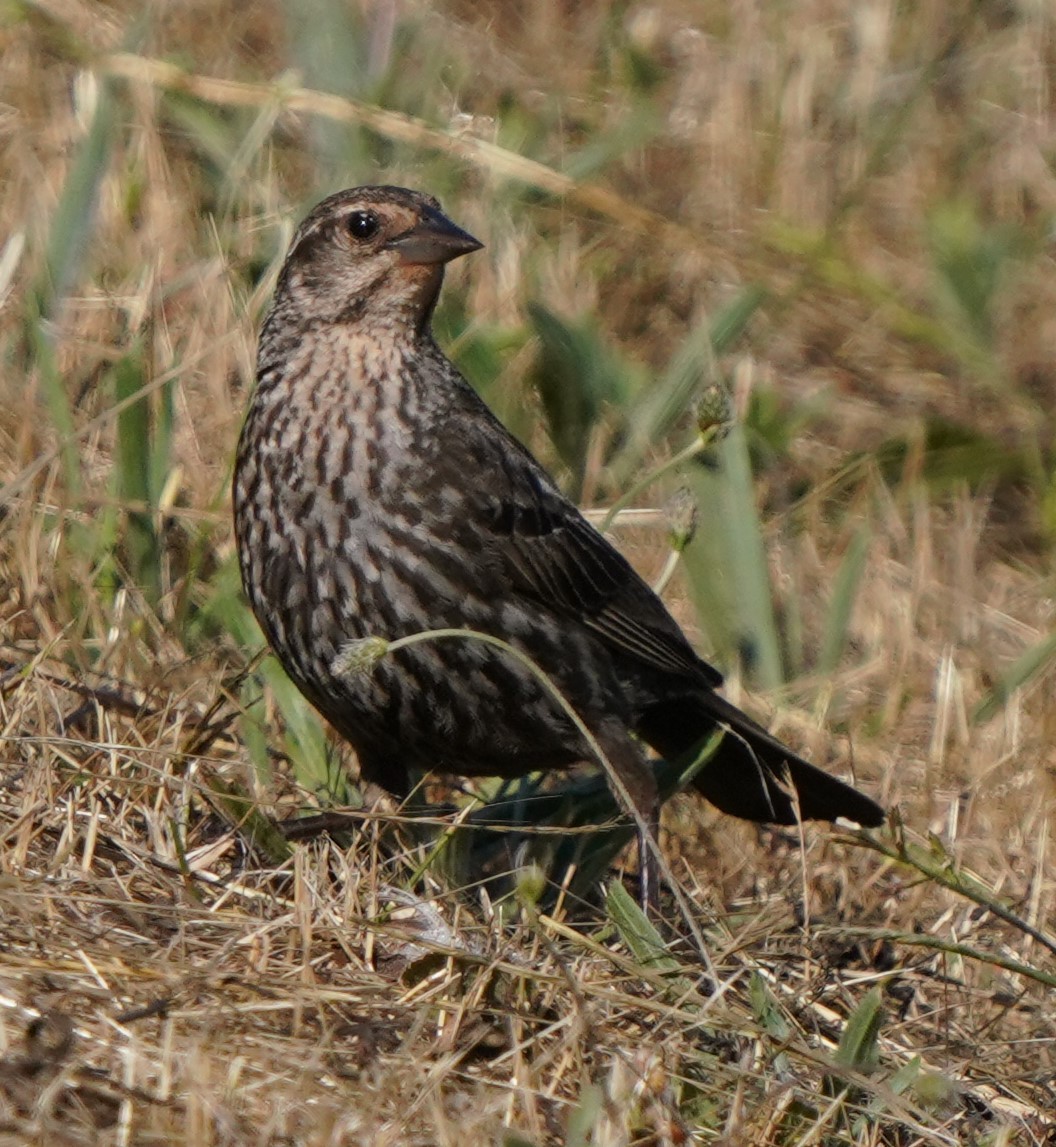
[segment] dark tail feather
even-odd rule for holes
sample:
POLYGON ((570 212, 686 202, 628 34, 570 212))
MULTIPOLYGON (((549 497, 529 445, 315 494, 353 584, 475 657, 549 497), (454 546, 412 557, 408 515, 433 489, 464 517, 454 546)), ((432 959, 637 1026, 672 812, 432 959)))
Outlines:
POLYGON ((873 800, 801 758, 717 693, 708 693, 662 702, 647 709, 637 729, 642 738, 668 760, 690 751, 720 725, 726 732, 712 759, 705 764, 692 783, 699 792, 722 811, 738 817, 764 823, 793 824, 797 822, 796 804, 802 819, 835 820, 838 816, 870 828, 884 823, 885 811, 873 800), (795 801, 787 790, 790 783, 796 791, 795 801))

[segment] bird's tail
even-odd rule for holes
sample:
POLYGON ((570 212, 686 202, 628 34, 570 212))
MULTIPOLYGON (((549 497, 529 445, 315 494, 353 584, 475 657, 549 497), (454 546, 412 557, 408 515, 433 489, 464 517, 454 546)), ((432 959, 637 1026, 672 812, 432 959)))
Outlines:
POLYGON ((800 819, 835 820, 838 816, 870 828, 882 824, 886 814, 878 803, 798 756, 719 694, 710 692, 660 702, 647 710, 638 728, 641 737, 668 760, 694 749, 719 726, 725 733, 713 756, 696 775, 692 784, 703 796, 727 814, 763 823, 794 824, 800 819))

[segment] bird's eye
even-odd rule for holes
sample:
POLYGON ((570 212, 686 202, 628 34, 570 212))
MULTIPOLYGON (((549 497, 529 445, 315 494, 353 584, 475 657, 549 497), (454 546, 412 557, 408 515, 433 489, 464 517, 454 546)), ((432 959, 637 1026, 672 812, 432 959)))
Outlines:
POLYGON ((370 239, 376 234, 380 226, 378 218, 373 212, 365 210, 352 212, 348 218, 348 228, 351 234, 356 240, 363 241, 370 239))

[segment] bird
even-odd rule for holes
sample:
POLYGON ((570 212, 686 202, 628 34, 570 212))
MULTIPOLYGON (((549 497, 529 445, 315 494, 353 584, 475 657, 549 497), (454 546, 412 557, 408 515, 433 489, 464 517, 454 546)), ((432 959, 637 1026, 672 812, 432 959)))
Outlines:
POLYGON ((711 804, 736 817, 788 826, 806 818, 880 826, 886 813, 876 801, 797 755, 722 695, 722 674, 700 657, 657 595, 571 501, 526 447, 508 432, 435 341, 430 325, 447 264, 484 246, 450 220, 430 194, 393 186, 362 186, 335 193, 312 208, 292 237, 259 338, 256 380, 238 442, 232 492, 237 551, 245 594, 269 645, 300 692, 356 751, 361 777, 400 799, 408 795, 412 773, 515 777, 607 758, 611 782, 639 826, 641 901, 656 910, 656 837, 659 815, 654 757, 676 759, 722 731, 718 746, 691 783, 711 804), (363 670, 355 654, 373 641, 388 643, 437 629, 472 631, 506 644, 466 637, 401 644, 363 670), (577 721, 524 659, 528 658, 558 688, 577 721))

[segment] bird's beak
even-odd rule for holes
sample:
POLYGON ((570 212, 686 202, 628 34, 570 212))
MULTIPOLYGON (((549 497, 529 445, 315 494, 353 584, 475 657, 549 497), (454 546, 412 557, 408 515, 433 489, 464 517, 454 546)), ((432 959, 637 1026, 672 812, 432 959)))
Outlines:
POLYGON ((443 264, 481 248, 483 244, 438 212, 433 212, 426 215, 408 231, 390 241, 387 246, 396 252, 401 262, 407 265, 424 265, 443 264))

